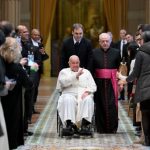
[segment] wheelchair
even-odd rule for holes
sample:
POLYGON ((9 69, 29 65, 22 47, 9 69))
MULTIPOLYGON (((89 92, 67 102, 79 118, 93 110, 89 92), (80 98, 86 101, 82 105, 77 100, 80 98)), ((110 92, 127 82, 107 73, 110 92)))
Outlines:
MULTIPOLYGON (((92 121, 91 124, 88 125, 88 129, 90 134, 84 134, 80 133, 81 129, 82 128, 78 128, 78 132, 79 130, 78 135, 81 136, 90 136, 92 139, 94 136, 94 132, 96 131, 95 116, 95 103, 94 105, 94 113, 92 117, 92 121)), ((66 136, 69 136, 65 133, 65 129, 67 129, 63 127, 63 124, 59 116, 58 110, 57 112, 57 130, 58 136, 62 138, 66 136)), ((72 134, 68 135, 71 137, 74 137, 74 134, 70 135, 72 134)), ((59 92, 59 97, 61 94, 61 92, 59 92)))
POLYGON ((79 133, 77 135, 75 134, 70 133, 69 135, 67 134, 65 130, 66 130, 63 126, 62 122, 59 116, 58 111, 57 112, 57 130, 58 136, 62 138, 65 137, 78 137, 83 136, 81 137, 85 136, 83 137, 89 137, 93 138, 94 137, 94 133, 96 130, 95 119, 95 115, 93 115, 91 124, 89 125, 88 126, 88 134, 85 134, 80 132, 81 130, 81 128, 79 128, 79 133))

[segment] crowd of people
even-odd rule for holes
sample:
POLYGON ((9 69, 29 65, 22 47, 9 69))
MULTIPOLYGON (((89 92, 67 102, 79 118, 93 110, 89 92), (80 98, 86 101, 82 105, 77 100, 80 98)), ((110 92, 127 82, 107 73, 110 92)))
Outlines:
MULTIPOLYGON (((60 71, 58 77, 56 89, 58 89, 61 95, 60 95, 57 106, 58 114, 62 122, 66 135, 81 134, 87 135, 91 134, 89 130, 92 123, 92 118, 94 114, 96 132, 100 134, 109 133, 113 134, 117 133, 119 120, 118 115, 118 100, 130 99, 133 91, 133 85, 136 84, 136 87, 134 99, 135 106, 140 108, 141 114, 141 123, 137 125, 141 127, 141 135, 142 137, 139 142, 147 146, 150 146, 150 106, 149 108, 150 98, 149 91, 150 85, 148 81, 150 78, 150 67, 148 66, 150 58, 149 46, 150 38, 150 25, 146 24, 139 25, 135 37, 124 29, 120 29, 120 39, 116 42, 113 41, 113 36, 110 31, 101 33, 99 35, 99 47, 93 47, 91 41, 84 36, 84 29, 83 25, 79 23, 74 23, 72 29, 72 35, 64 39, 62 43, 60 58, 60 71), (119 66, 124 63, 127 67, 126 73, 122 74, 119 66)), ((24 137, 34 134, 28 130, 28 126, 31 122, 33 113, 38 113, 35 108, 35 104, 38 96, 38 88, 41 76, 43 72, 43 61, 49 57, 45 52, 39 29, 32 29, 30 34, 28 28, 24 25, 19 25, 14 29, 11 23, 7 21, 0 21, 0 28, 0 99, 0 148, 5 150, 10 149, 14 149, 24 144, 24 137)), ((136 118, 134 122, 137 126, 136 118)))
POLYGON ((19 146, 24 144, 25 136, 30 136, 34 133, 28 130, 28 125, 31 124, 32 114, 39 113, 35 108, 35 104, 37 99, 39 82, 40 82, 40 78, 43 71, 43 61, 48 58, 48 55, 45 53, 42 41, 42 38, 38 29, 32 29, 31 34, 29 33, 28 28, 24 25, 18 25, 15 29, 10 22, 6 21, 1 21, 0 24, 0 70, 1 68, 0 77, 0 89, 1 89, 0 93, 2 109, 0 106, 0 149, 4 149, 6 150, 11 149, 15 149, 19 146))
MULTIPOLYGON (((123 29, 120 30, 120 38, 117 42, 113 42, 113 36, 111 32, 104 32, 99 35, 99 48, 92 47, 92 43, 87 39, 83 36, 84 32, 83 26, 78 23, 73 24, 72 31, 72 36, 64 40, 62 45, 61 54, 61 69, 60 73, 58 77, 59 88, 57 87, 62 93, 58 101, 58 105, 57 109, 65 131, 70 131, 72 135, 78 129, 79 135, 83 130, 83 126, 85 125, 85 121, 88 122, 86 125, 93 123, 86 118, 90 117, 91 117, 91 113, 87 113, 86 105, 83 101, 84 108, 83 113, 87 114, 87 117, 84 117, 81 113, 80 120, 76 119, 79 117, 78 111, 80 110, 80 99, 85 100, 81 95, 87 92, 86 97, 89 93, 93 95, 93 100, 95 104, 95 109, 94 113, 95 117, 96 132, 100 133, 116 133, 118 128, 118 100, 123 100, 130 99, 133 94, 133 85, 136 84, 135 95, 133 99, 134 101, 135 107, 139 109, 139 103, 142 114, 142 118, 137 121, 135 116, 141 113, 137 113, 135 108, 134 111, 135 115, 133 121, 133 125, 137 127, 138 131, 141 128, 140 140, 135 142, 142 144, 146 146, 150 146, 150 134, 149 129, 150 125, 149 120, 149 111, 150 113, 149 104, 150 99, 149 92, 149 74, 150 70, 148 66, 149 55, 150 25, 146 24, 142 24, 138 26, 135 36, 123 29), (82 78, 86 73, 86 69, 90 71, 96 85, 96 90, 90 91, 88 83, 88 78, 84 86, 85 90, 80 93, 80 97, 78 94, 78 90, 72 91, 74 89, 79 89, 83 86, 80 83, 82 78), (72 65, 78 65, 78 69, 74 70, 72 69, 72 65), (77 57, 78 61, 71 61, 73 63, 70 63, 70 59, 72 60, 72 58, 77 57), (122 64, 127 67, 123 70, 120 69, 122 64), (74 111, 69 111, 69 107, 67 107, 71 105, 74 111), (81 126, 77 123, 80 122, 81 126), (127 84, 126 87, 123 85, 127 84)), ((84 132, 87 136, 89 131, 85 130, 84 132)), ((92 108, 89 108, 89 111, 91 112, 92 108)))

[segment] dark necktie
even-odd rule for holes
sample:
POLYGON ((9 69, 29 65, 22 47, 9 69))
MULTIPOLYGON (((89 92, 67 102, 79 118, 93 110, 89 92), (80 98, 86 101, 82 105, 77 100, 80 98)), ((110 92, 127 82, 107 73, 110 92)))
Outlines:
POLYGON ((79 44, 81 43, 77 42, 73 45, 75 46, 75 51, 78 52, 79 50, 79 44))

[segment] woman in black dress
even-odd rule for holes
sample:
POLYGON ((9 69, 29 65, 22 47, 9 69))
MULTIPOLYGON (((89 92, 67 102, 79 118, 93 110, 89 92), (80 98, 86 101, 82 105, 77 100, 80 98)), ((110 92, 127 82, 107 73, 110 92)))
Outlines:
POLYGON ((19 145, 23 145, 24 143, 24 126, 23 113, 24 115, 23 108, 22 91, 22 87, 29 88, 33 87, 32 86, 32 83, 28 77, 25 70, 24 70, 22 65, 23 65, 27 62, 25 58, 21 59, 20 47, 19 46, 15 39, 7 36, 6 41, 1 47, 0 50, 0 54, 4 61, 6 70, 6 75, 9 79, 13 79, 16 83, 15 87, 10 91, 9 91, 7 96, 2 97, 2 104, 4 112, 4 116, 5 116, 7 130, 8 134, 9 146, 10 149, 16 149, 19 145))

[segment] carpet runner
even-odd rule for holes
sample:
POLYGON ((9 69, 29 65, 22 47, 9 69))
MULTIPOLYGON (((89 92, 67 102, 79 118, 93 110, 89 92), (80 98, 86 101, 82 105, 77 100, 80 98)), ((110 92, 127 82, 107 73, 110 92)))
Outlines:
POLYGON ((63 138, 59 137, 57 131, 57 109, 56 111, 57 102, 59 95, 57 91, 54 91, 49 100, 44 110, 41 114, 36 124, 31 128, 29 129, 35 132, 33 136, 27 138, 24 146, 20 146, 17 150, 150 150, 150 147, 146 147, 138 144, 133 144, 133 141, 137 140, 139 138, 134 135, 135 131, 131 120, 128 116, 121 103, 119 101, 119 125, 118 129, 117 134, 102 134, 94 133, 94 137, 93 138, 89 137, 80 137, 79 139, 75 138, 73 138, 69 139, 65 137, 63 138))

